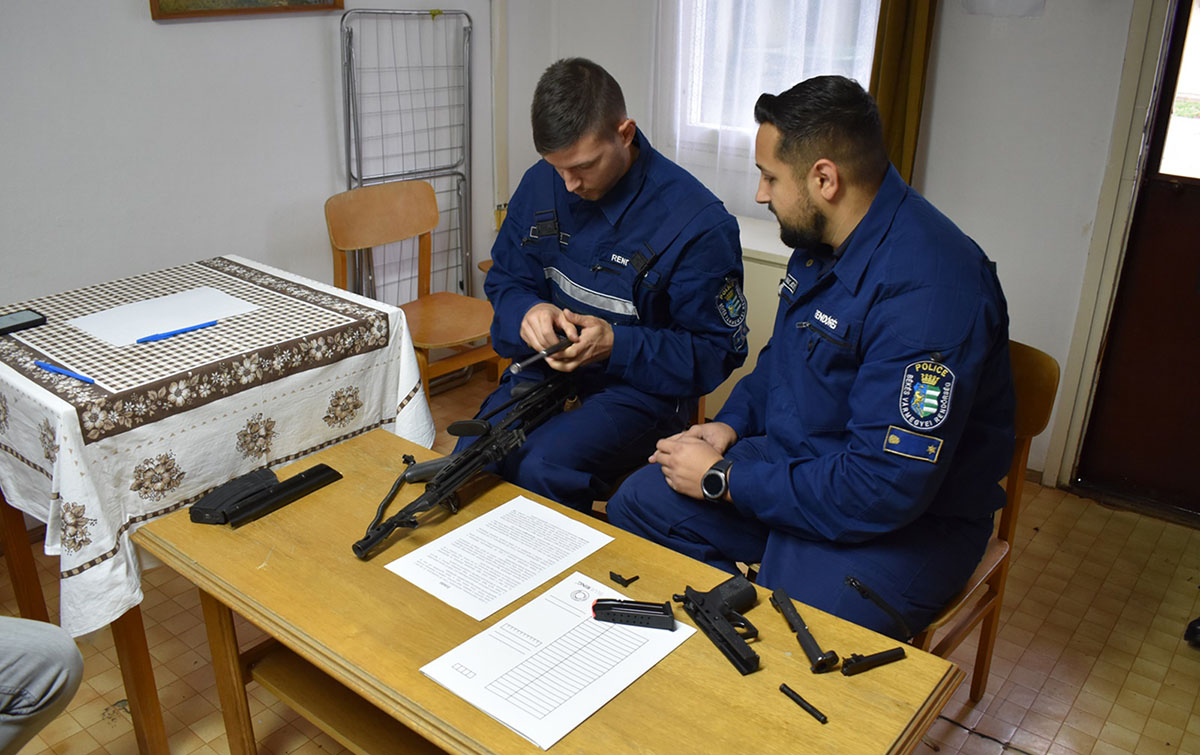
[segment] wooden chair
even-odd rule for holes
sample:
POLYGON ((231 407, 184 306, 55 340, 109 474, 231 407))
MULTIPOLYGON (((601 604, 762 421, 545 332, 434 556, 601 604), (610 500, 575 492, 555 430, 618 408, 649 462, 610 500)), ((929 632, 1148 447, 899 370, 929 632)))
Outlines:
POLYGON ((1059 366, 1052 357, 1030 346, 1010 341, 1010 353, 1016 399, 1015 435, 1016 443, 1006 483, 1006 503, 1000 514, 999 524, 981 562, 964 588, 924 631, 913 639, 912 644, 928 651, 935 634, 942 629, 946 630, 931 652, 945 659, 982 622, 982 627, 972 675, 970 699, 979 702, 986 688, 1000 617, 1000 612, 1010 560, 1011 546, 1016 528, 1031 442, 1048 424, 1059 381, 1059 366))
POLYGON ((334 283, 344 289, 347 285, 347 252, 418 237, 418 276, 417 299, 400 306, 404 310, 418 360, 423 388, 428 397, 430 380, 474 364, 486 362, 491 379, 496 380, 506 364, 491 347, 489 335, 494 310, 487 301, 450 292, 430 292, 432 230, 438 225, 439 217, 435 193, 430 183, 415 180, 376 184, 354 189, 333 196, 325 203, 325 213, 334 259, 334 283), (433 349, 454 349, 454 354, 435 361, 429 357, 433 349), (477 341, 486 341, 482 346, 467 346, 477 341))

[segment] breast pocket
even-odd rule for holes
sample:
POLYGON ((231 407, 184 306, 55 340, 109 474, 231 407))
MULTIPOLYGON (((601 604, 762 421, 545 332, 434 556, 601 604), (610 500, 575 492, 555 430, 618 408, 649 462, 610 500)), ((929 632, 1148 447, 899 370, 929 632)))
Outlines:
POLYGON ((844 432, 850 420, 849 395, 860 364, 858 341, 861 322, 853 321, 841 323, 843 327, 834 332, 820 322, 810 320, 797 323, 797 340, 804 353, 804 363, 799 400, 801 418, 810 432, 844 432))
POLYGON ((630 324, 638 321, 639 314, 631 296, 631 270, 614 268, 593 263, 587 266, 573 263, 561 257, 555 266, 546 268, 547 279, 551 282, 552 300, 555 305, 583 314, 595 315, 613 324, 630 324))

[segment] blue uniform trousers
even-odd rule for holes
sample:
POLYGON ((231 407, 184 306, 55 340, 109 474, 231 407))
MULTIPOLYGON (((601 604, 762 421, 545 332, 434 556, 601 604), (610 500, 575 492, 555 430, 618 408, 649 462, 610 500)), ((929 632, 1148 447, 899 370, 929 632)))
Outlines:
MULTIPOLYGON (((734 574, 736 562, 761 564, 756 583, 768 589, 782 588, 794 599, 873 630, 904 640, 905 631, 882 609, 846 584, 846 576, 855 576, 901 615, 912 634, 921 631, 962 587, 982 557, 992 530, 992 518, 966 519, 926 515, 899 529, 857 544, 805 539, 744 516, 733 505, 693 499, 671 491, 656 464, 634 472, 607 504, 608 521, 628 531, 734 574)), ((764 460, 764 437, 754 437, 737 441, 724 456, 735 462, 732 473, 737 475, 737 460, 764 460)), ((709 589, 714 585, 692 585, 698 589, 709 589)))
MULTIPOLYGON (((583 389, 579 406, 552 418, 530 433, 524 444, 489 469, 512 483, 580 511, 590 511, 594 501, 607 498, 616 482, 631 471, 645 464, 659 438, 679 432, 688 425, 695 402, 652 396, 628 389, 609 388, 589 393, 583 389)), ((509 400, 511 389, 518 381, 506 375, 480 409, 479 417, 509 400)), ((469 445, 474 438, 460 438, 456 446, 456 453, 469 445)), ((494 422, 503 418, 502 414, 490 419, 494 422)))

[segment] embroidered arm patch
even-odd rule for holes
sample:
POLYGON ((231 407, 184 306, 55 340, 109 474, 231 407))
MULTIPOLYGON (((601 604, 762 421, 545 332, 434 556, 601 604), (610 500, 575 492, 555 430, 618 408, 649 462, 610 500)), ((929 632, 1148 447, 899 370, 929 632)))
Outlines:
POLYGON ((921 460, 936 464, 943 442, 940 438, 920 434, 890 425, 885 436, 884 451, 909 458, 921 460))
POLYGON ((949 368, 940 363, 932 361, 922 361, 910 364, 906 368, 903 376, 899 404, 900 415, 909 425, 918 430, 931 430, 942 424, 950 410, 952 392, 956 376, 949 368))
POLYGON ((717 310, 720 317, 727 326, 734 327, 740 326, 744 322, 747 312, 747 301, 736 278, 727 278, 716 299, 717 310))

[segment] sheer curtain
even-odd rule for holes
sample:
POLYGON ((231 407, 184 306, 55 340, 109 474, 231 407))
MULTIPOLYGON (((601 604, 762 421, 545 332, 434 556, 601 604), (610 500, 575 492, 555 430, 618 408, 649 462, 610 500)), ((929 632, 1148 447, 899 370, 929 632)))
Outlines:
POLYGON ((752 106, 762 92, 778 93, 809 77, 824 74, 842 74, 868 86, 881 0, 660 0, 657 18, 657 55, 652 98, 655 104, 653 142, 657 149, 690 171, 723 200, 734 214, 771 219, 766 209, 753 202, 759 176, 752 157, 756 128, 752 106))

